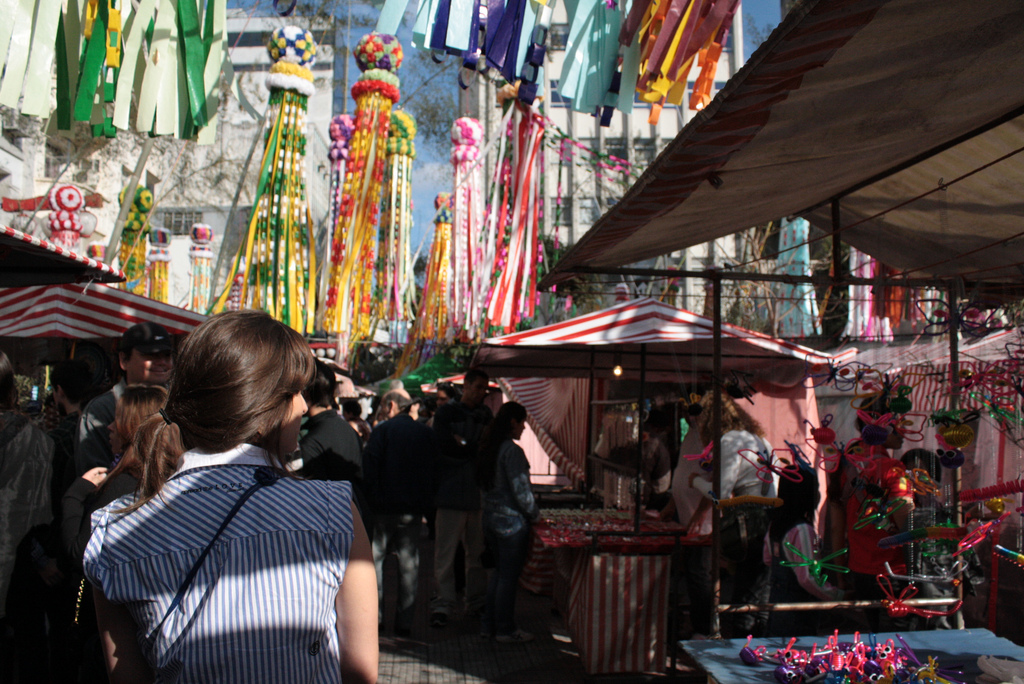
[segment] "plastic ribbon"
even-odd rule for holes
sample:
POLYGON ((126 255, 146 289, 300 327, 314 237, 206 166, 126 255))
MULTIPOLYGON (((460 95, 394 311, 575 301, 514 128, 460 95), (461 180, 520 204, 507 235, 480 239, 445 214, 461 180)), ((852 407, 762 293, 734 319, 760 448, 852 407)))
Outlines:
POLYGON ((294 26, 275 30, 267 47, 275 63, 266 79, 271 92, 266 132, 266 143, 257 184, 256 199, 246 235, 227 280, 228 284, 211 309, 214 313, 225 310, 233 296, 240 307, 261 309, 300 333, 310 334, 313 330, 315 302, 314 278, 316 267, 310 236, 312 222, 306 197, 305 126, 310 82, 301 76, 308 73, 316 47, 309 33, 294 26), (237 297, 232 291, 233 284, 241 280, 237 297))

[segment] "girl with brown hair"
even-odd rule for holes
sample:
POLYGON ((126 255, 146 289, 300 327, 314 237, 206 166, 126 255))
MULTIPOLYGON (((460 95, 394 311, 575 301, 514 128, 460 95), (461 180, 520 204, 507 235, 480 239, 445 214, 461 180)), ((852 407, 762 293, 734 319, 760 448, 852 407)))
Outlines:
POLYGON ((112 683, 175 680, 179 682, 373 682, 377 676, 376 581, 370 547, 347 482, 311 481, 287 477, 285 465, 298 447, 299 426, 306 407, 301 392, 313 377, 314 359, 303 337, 261 312, 245 311, 218 315, 193 330, 180 349, 165 409, 144 423, 133 440, 143 464, 136 501, 126 509, 114 504, 98 512, 84 561, 85 573, 95 587, 96 612, 112 683))
POLYGON ((131 443, 135 433, 146 419, 157 414, 166 401, 167 391, 161 386, 129 385, 117 402, 114 422, 109 425, 111 449, 115 456, 115 466, 110 470, 100 467, 91 469, 74 481, 63 497, 61 531, 65 551, 74 566, 80 569, 83 554, 91 533, 91 514, 121 497, 135 492, 143 469, 141 459, 131 443))

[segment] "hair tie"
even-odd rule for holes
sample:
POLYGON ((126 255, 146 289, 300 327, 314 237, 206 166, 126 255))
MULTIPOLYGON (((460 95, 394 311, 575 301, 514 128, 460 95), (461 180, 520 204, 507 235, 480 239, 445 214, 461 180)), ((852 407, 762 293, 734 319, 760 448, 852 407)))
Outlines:
POLYGON ((159 408, 158 412, 168 426, 172 425, 172 421, 167 414, 163 408, 159 408))

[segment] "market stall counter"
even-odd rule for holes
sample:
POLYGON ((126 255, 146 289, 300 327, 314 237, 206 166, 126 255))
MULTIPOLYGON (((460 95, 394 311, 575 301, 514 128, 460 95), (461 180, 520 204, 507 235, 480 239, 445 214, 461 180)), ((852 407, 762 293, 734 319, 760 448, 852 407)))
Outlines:
POLYGON ((668 613, 672 555, 683 547, 710 544, 708 537, 687 537, 685 526, 670 522, 646 521, 641 524, 640 535, 635 534, 633 512, 600 510, 542 510, 540 521, 534 526, 531 552, 523 583, 532 590, 531 579, 550 577, 549 586, 557 607, 564 617, 585 669, 589 675, 621 673, 664 672, 668 637, 668 613))
MULTIPOLYGON (((858 641, 870 644, 884 644, 891 639, 896 647, 901 647, 900 637, 913 652, 913 657, 925 667, 934 664, 940 677, 948 671, 949 676, 931 681, 987 682, 1001 680, 982 678, 983 672, 978 662, 980 656, 988 656, 1015 661, 1024 661, 1024 648, 985 629, 967 629, 963 630, 940 630, 870 635, 839 635, 836 639, 840 646, 858 641), (962 669, 962 674, 953 671, 962 669)), ((707 675, 708 684, 774 684, 778 681, 774 673, 777 663, 768 660, 754 665, 747 665, 740 659, 740 651, 749 644, 746 639, 681 641, 681 647, 707 675)), ((765 645, 767 655, 789 646, 789 638, 750 639, 749 646, 752 650, 765 645)), ((809 652, 817 643, 819 652, 826 647, 827 637, 800 637, 790 648, 809 652)), ((1011 666, 1022 666, 1024 662, 1013 662, 1011 666)))

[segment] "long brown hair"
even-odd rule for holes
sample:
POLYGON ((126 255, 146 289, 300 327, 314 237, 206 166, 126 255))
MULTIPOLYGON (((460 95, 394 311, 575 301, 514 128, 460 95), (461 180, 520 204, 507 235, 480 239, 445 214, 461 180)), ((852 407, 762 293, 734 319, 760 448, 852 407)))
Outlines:
MULTIPOLYGON (((763 427, 741 407, 737 403, 730 395, 718 389, 721 400, 721 435, 731 431, 746 431, 758 437, 765 438, 763 427)), ((705 393, 699 402, 703 409, 695 421, 701 438, 704 444, 710 443, 716 437, 712 432, 712 416, 714 395, 711 390, 705 393)))
POLYGON ((136 501, 128 510, 142 506, 156 495, 175 470, 182 454, 194 448, 213 453, 225 452, 244 443, 262 447, 272 455, 283 473, 287 454, 277 453, 282 425, 289 414, 293 398, 309 384, 314 372, 314 358, 307 343, 300 334, 262 312, 239 311, 221 314, 208 320, 191 332, 179 349, 164 414, 146 420, 136 434, 134 446, 145 457, 136 501))
POLYGON ((146 419, 156 414, 165 403, 168 395, 167 390, 162 387, 134 384, 126 387, 116 404, 114 428, 122 444, 126 445, 118 463, 110 472, 98 489, 102 490, 116 475, 125 472, 139 480, 142 476, 143 464, 138 451, 134 448, 133 441, 138 429, 146 419))

